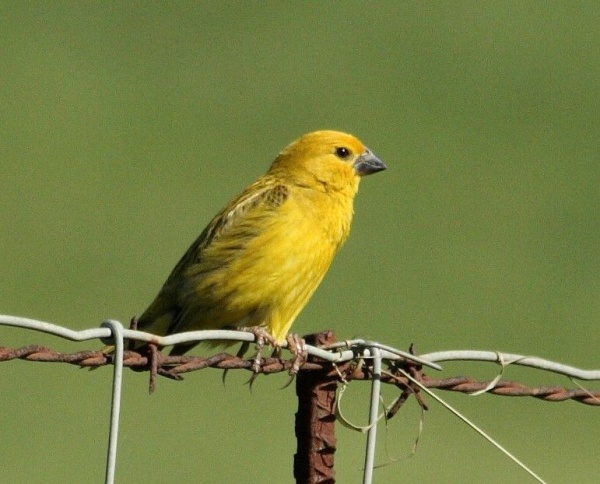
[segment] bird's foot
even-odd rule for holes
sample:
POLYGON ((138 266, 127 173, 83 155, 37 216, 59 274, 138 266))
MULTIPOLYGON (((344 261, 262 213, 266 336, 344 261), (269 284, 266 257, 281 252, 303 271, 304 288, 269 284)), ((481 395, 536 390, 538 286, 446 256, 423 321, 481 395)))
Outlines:
POLYGON ((291 361, 292 365, 289 372, 292 376, 296 375, 301 367, 307 360, 308 355, 307 346, 305 340, 297 334, 290 333, 286 337, 288 344, 288 350, 292 353, 293 357, 291 361))
MULTIPOLYGON (((276 338, 271 335, 265 327, 256 327, 244 328, 243 330, 254 334, 256 342, 256 352, 251 367, 253 374, 249 382, 251 386, 261 370, 262 358, 263 351, 266 345, 274 347, 273 356, 281 358, 281 347, 276 338)), ((291 365, 289 372, 291 378, 284 388, 291 384, 301 367, 307 360, 308 355, 306 341, 298 335, 290 333, 285 337, 288 344, 288 349, 292 354, 291 365)), ((245 353, 247 346, 244 344, 238 353, 239 357, 241 352, 245 353)))
POLYGON ((307 361, 308 355, 306 341, 297 334, 290 333, 286 336, 286 340, 288 343, 288 350, 292 353, 293 357, 291 360, 291 366, 289 370, 290 380, 282 387, 284 388, 288 387, 294 380, 296 375, 303 364, 307 361))
POLYGON ((269 345, 275 348, 275 351, 280 351, 280 346, 277 342, 276 338, 269 333, 266 328, 259 326, 244 328, 242 330, 252 333, 255 337, 256 345, 255 344, 256 353, 253 360, 252 367, 253 374, 256 375, 261 371, 262 354, 265 346, 269 345))

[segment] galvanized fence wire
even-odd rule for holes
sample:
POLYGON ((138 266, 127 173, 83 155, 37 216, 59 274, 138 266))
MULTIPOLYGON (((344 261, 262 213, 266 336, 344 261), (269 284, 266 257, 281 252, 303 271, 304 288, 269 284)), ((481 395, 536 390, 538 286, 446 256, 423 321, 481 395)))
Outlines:
MULTIPOLYGON (((465 377, 435 378, 422 374, 422 367, 441 370, 440 361, 486 361, 503 365, 519 365, 557 373, 575 379, 590 381, 600 379, 600 370, 586 370, 532 356, 486 351, 461 350, 436 352, 418 355, 370 340, 352 339, 322 346, 306 345, 306 351, 312 358, 302 366, 301 371, 319 371, 329 378, 345 382, 356 379, 371 380, 371 394, 363 482, 368 484, 372 483, 375 455, 375 449, 381 393, 381 383, 393 384, 404 390, 396 409, 387 409, 390 418, 411 393, 423 404, 418 387, 435 388, 472 394, 480 392, 509 396, 528 396, 549 401, 572 400, 590 405, 600 406, 600 391, 591 391, 583 388, 569 389, 558 386, 529 387, 520 383, 495 379, 489 383, 465 377), (383 361, 390 367, 383 371, 383 361), (417 376, 417 386, 412 379, 417 376)), ((114 483, 116 468, 123 367, 151 371, 151 389, 154 383, 152 379, 157 374, 180 380, 181 374, 210 367, 224 369, 245 369, 253 372, 253 359, 222 353, 208 357, 182 356, 167 356, 157 352, 157 362, 145 355, 125 349, 125 340, 137 340, 161 347, 187 342, 216 340, 251 343, 255 341, 255 334, 242 331, 218 330, 195 331, 161 337, 140 331, 124 328, 120 321, 105 320, 100 327, 77 331, 42 321, 0 314, 0 326, 10 326, 47 333, 73 341, 99 340, 114 347, 114 352, 109 355, 101 351, 84 351, 73 353, 61 353, 40 345, 32 345, 20 348, 0 347, 0 362, 16 359, 43 362, 62 362, 90 368, 113 364, 112 400, 105 480, 108 484, 114 483)), ((273 373, 291 370, 292 363, 279 357, 261 358, 260 373, 273 373)))

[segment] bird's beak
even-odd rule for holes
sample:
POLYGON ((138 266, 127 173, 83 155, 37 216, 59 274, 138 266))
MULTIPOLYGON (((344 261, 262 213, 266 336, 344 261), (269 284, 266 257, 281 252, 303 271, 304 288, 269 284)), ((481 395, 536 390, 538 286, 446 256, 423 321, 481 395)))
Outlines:
POLYGON ((387 165, 381 160, 372 152, 367 148, 364 153, 357 158, 354 164, 355 172, 360 176, 364 176, 381 171, 387 169, 387 165))

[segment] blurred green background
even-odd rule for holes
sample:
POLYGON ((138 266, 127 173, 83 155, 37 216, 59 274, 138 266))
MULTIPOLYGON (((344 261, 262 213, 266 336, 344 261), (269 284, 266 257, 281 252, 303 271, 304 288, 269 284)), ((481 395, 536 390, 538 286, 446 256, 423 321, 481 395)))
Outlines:
MULTIPOLYGON (((585 368, 598 367, 600 296, 600 9, 595 2, 3 2, 0 6, 0 92, 1 312, 41 319, 76 329, 98 326, 105 317, 127 321, 150 302, 177 260, 218 209, 265 170, 279 150, 302 133, 323 127, 353 132, 389 164, 389 170, 362 181, 352 235, 322 285, 293 328, 303 334, 331 328, 343 339, 361 335, 405 349, 413 341, 421 353, 447 349, 485 349, 537 355, 585 368)), ((249 375, 233 371, 223 387, 220 372, 208 370, 187 376, 183 384, 160 379, 157 394, 147 395, 147 375, 126 372, 117 482, 291 482, 296 402, 293 387, 282 390, 286 375, 259 378, 251 393, 243 383, 249 375)), ((109 413, 111 369, 90 372, 65 365, 13 362, 0 364, 2 402, 0 462, 4 482, 102 482, 109 413)), ((597 482, 600 409, 569 402, 552 404, 526 399, 442 394, 550 482, 597 482)), ((391 464, 409 453, 417 432, 419 411, 413 400, 379 437, 376 482, 525 482, 527 475, 431 399, 417 455, 391 464)), ((338 426, 337 477, 341 483, 360 483, 365 437, 338 426)), ((69 351, 99 347, 95 343, 76 344, 24 330, 0 327, 0 345, 46 344, 69 351)), ((366 422, 368 384, 353 383, 344 400, 345 413, 358 424, 366 422)), ((574 384, 553 374, 508 368, 505 377, 533 384, 574 384)), ((452 363, 443 373, 493 378, 498 370, 494 365, 452 363)), ((397 393, 386 388, 388 404, 397 393)))

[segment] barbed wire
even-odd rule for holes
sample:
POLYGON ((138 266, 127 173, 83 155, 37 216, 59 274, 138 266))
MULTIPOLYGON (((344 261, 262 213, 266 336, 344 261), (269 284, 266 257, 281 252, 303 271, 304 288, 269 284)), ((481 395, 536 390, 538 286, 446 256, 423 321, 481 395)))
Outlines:
MULTIPOLYGON (((520 397, 533 397, 544 401, 555 402, 570 400, 589 405, 600 406, 600 391, 593 391, 581 388, 571 389, 560 386, 528 386, 514 381, 500 380, 496 382, 479 380, 464 376, 437 378, 423 375, 420 381, 427 388, 470 394, 484 390, 493 395, 520 397)), ((83 367, 95 368, 113 364, 113 357, 98 350, 64 353, 45 346, 29 345, 20 348, 0 347, 0 362, 17 359, 27 361, 59 363, 65 363, 83 367)), ((158 365, 160 375, 176 380, 181 380, 183 374, 209 368, 228 370, 243 369, 252 372, 253 358, 245 358, 222 352, 208 357, 190 356, 167 356, 160 353, 158 365)), ((346 362, 335 367, 329 362, 319 362, 309 361, 302 366, 301 371, 326 371, 326 376, 339 375, 346 381, 357 380, 370 380, 372 376, 368 366, 361 365, 354 361, 346 362)), ((292 367, 292 361, 280 358, 268 357, 261 360, 260 373, 269 374, 288 372, 292 367)), ((150 371, 150 357, 135 351, 125 350, 123 366, 139 371, 150 371)), ((409 386, 409 380, 397 373, 384 373, 381 379, 382 383, 409 386)))
MULTIPOLYGON (((369 484, 372 479, 381 383, 396 385, 402 394, 387 411, 387 417, 391 418, 412 394, 421 406, 427 408, 421 390, 438 389, 475 395, 485 393, 502 396, 530 397, 552 402, 571 400, 593 406, 600 406, 600 392, 579 387, 574 389, 547 385, 535 387, 501 379, 502 374, 489 382, 462 376, 435 378, 425 374, 424 369, 441 370, 440 361, 486 361, 501 365, 503 371, 507 365, 519 365, 555 373, 582 380, 600 380, 600 370, 587 370, 536 357, 499 352, 466 350, 437 352, 421 355, 413 354, 412 348, 407 352, 378 342, 359 339, 336 342, 332 332, 323 332, 314 339, 316 345, 306 345, 306 351, 310 358, 302 362, 298 375, 318 375, 309 386, 311 395, 309 405, 323 406, 322 402, 335 403, 335 389, 332 394, 328 382, 348 382, 354 380, 367 380, 371 382, 371 406, 368 430, 363 482, 369 484)), ((169 356, 162 353, 159 348, 192 341, 241 342, 246 345, 255 341, 256 335, 246 331, 213 330, 182 333, 162 337, 131 329, 125 329, 120 322, 112 320, 103 322, 101 327, 76 331, 46 322, 12 316, 0 315, 0 325, 39 331, 74 341, 99 340, 116 348, 112 353, 97 350, 62 353, 46 346, 32 345, 17 348, 0 347, 0 362, 18 359, 26 361, 63 363, 92 368, 113 364, 113 391, 106 474, 106 483, 114 483, 123 367, 128 367, 135 371, 148 371, 150 375, 150 391, 155 390, 157 374, 176 380, 183 380, 183 374, 208 368, 225 370, 244 369, 255 374, 295 373, 297 363, 296 359, 288 360, 279 356, 246 358, 224 352, 206 357, 192 356, 169 356), (147 342, 146 349, 139 351, 125 350, 125 340, 147 342)), ((320 456, 303 456, 300 452, 295 456, 294 475, 304 475, 302 468, 310 467, 322 477, 328 472, 333 476, 333 447, 326 445, 323 449, 330 453, 326 466, 320 456)), ((310 438, 331 443, 333 427, 326 431, 323 427, 310 438)), ((538 476, 516 460, 522 467, 539 480, 538 476)), ((298 393, 299 401, 305 398, 298 393)))

